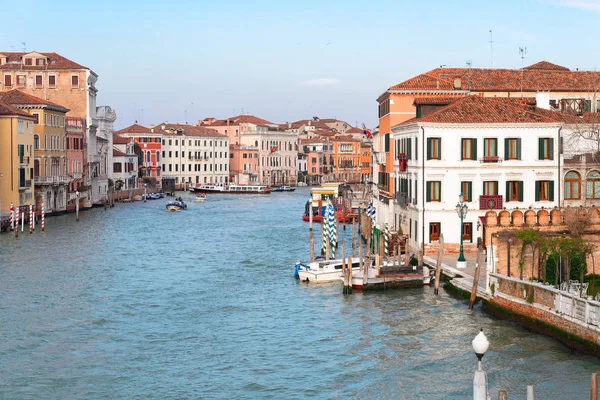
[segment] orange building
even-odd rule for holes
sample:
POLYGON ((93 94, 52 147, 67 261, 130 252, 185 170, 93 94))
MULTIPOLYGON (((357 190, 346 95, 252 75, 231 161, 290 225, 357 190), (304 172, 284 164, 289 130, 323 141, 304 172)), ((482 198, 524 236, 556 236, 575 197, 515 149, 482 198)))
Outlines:
POLYGON ((230 170, 230 182, 234 182, 241 185, 252 185, 259 184, 259 151, 258 146, 250 146, 235 144, 229 146, 230 152, 229 168, 230 170))
POLYGON ((334 161, 333 170, 334 168, 333 177, 334 181, 343 182, 356 183, 365 181, 366 176, 361 174, 361 168, 362 142, 358 140, 353 139, 352 136, 343 136, 332 139, 333 151, 332 153, 334 161))

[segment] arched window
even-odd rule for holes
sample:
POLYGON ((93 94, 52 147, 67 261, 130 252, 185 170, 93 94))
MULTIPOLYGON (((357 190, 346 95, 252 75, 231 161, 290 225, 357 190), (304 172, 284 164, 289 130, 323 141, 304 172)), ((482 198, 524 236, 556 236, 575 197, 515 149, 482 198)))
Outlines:
POLYGON ((591 171, 587 176, 587 188, 586 197, 590 199, 600 199, 600 172, 596 171, 591 171))
POLYGON ((580 174, 574 171, 570 171, 565 175, 564 184, 564 200, 581 200, 581 195, 580 191, 581 179, 580 174))
POLYGON ((39 135, 35 134, 34 137, 34 150, 39 150, 40 148, 40 140, 39 135))
POLYGON ((156 161, 157 163, 160 162, 160 152, 158 151, 156 151, 156 161))
POLYGON ((148 150, 146 160, 147 162, 151 162, 151 152, 149 151, 148 150))

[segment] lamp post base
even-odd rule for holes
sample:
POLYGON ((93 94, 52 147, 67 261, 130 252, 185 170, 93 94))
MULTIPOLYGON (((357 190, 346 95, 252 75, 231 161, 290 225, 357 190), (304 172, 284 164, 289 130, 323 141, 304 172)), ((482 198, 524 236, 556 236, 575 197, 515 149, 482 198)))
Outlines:
POLYGON ((456 268, 461 269, 463 269, 467 267, 467 261, 457 261, 456 266, 456 268))

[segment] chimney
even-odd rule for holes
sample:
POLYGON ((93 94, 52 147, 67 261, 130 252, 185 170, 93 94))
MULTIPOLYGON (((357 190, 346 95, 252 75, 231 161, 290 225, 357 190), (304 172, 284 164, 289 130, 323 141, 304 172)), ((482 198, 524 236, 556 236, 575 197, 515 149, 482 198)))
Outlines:
POLYGON ((547 92, 537 92, 536 95, 536 106, 543 109, 549 110, 550 108, 550 94, 547 92))
POLYGON ((454 89, 456 90, 460 90, 462 86, 462 83, 460 78, 456 78, 455 80, 454 78, 454 89))

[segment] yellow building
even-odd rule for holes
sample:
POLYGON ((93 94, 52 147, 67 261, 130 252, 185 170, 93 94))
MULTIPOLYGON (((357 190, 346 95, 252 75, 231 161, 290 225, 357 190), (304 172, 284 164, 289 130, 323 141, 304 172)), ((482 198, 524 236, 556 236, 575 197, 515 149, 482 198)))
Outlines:
POLYGON ((17 90, 13 90, 0 93, 0 100, 34 116, 34 132, 33 136, 34 156, 33 162, 36 200, 38 208, 43 200, 46 213, 58 213, 66 211, 68 185, 71 181, 71 177, 67 173, 65 114, 70 110, 54 103, 36 97, 17 90))
POLYGON ((34 201, 33 156, 33 135, 34 117, 23 111, 4 102, 0 101, 0 209, 4 218, 8 217, 11 202, 15 207, 32 205, 34 201))

